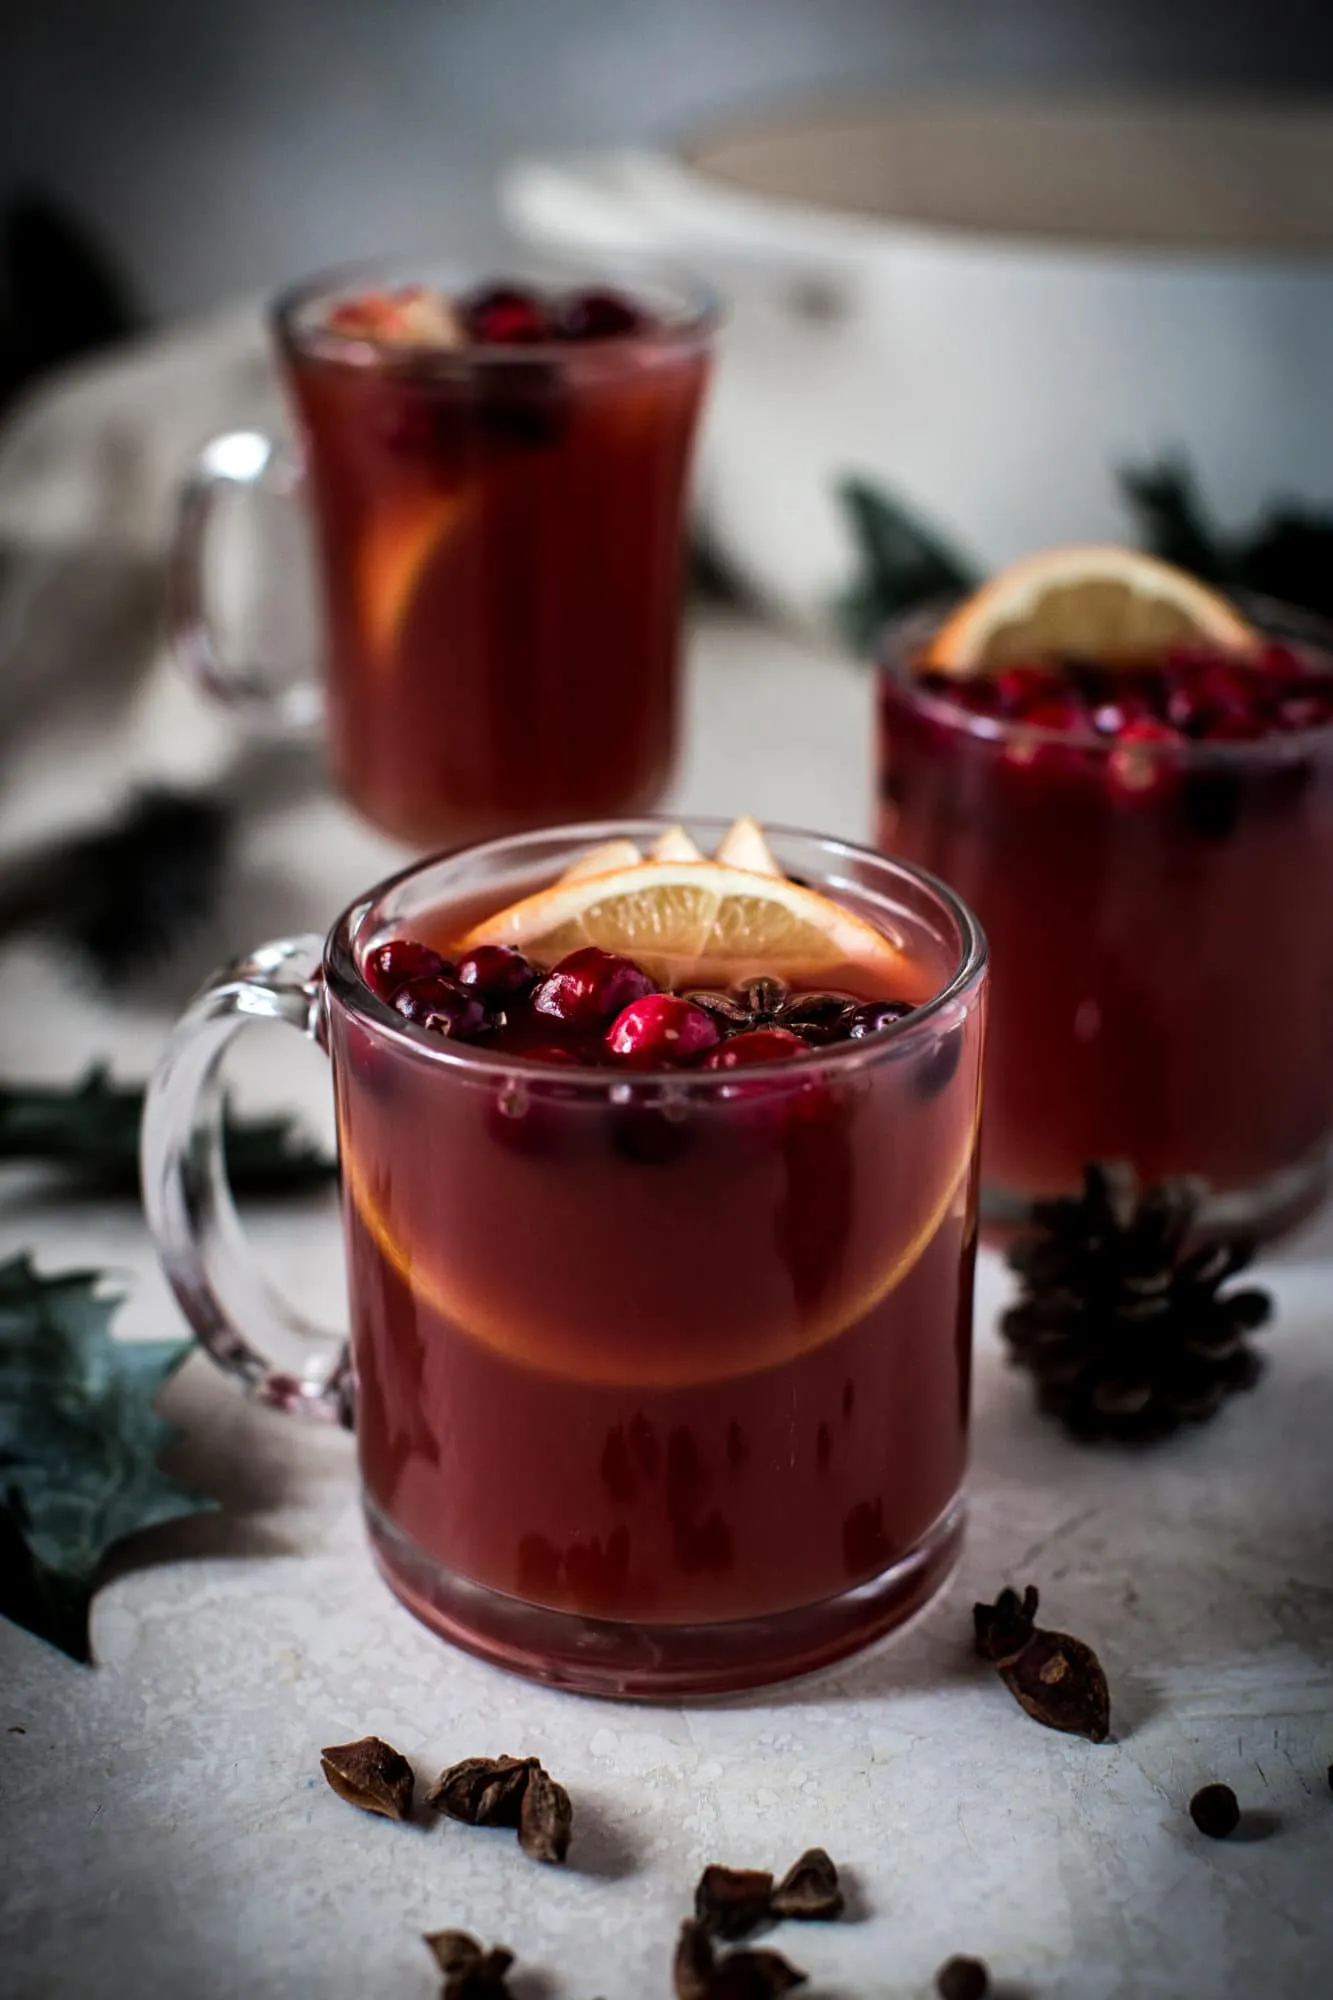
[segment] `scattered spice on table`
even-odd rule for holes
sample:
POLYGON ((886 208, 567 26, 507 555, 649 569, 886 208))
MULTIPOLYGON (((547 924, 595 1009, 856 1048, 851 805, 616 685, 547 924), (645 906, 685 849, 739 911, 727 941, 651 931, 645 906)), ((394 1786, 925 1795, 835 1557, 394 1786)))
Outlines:
POLYGON ((572 1832, 572 1805, 567 1791, 548 1774, 536 1758, 469 1757, 445 1769, 426 1795, 426 1803, 443 1814, 470 1826, 516 1828, 521 1848, 533 1859, 558 1865, 566 1859, 572 1832))
POLYGON ((410 1819, 415 1776, 409 1761, 379 1737, 369 1736, 352 1743, 327 1747, 321 1751, 321 1767, 328 1784, 341 1799, 362 1810, 400 1821, 410 1819))
POLYGON ((990 1989, 989 1972, 984 1962, 966 1955, 954 1955, 942 1964, 936 1974, 935 1984, 940 2000, 984 2000, 990 1989))
POLYGON ((776 1951, 745 1947, 717 1956, 708 1927, 696 1917, 682 1923, 673 1962, 673 1988, 676 2000, 770 2000, 805 1982, 807 1976, 776 1951))
POLYGON ((704 1870, 695 1889, 695 1918, 711 1937, 732 1940, 742 1938, 772 1918, 771 1902, 775 1879, 769 1871, 731 1868, 711 1863, 704 1870))
POLYGON ((1001 1331, 1013 1361, 1035 1378, 1038 1406, 1081 1440, 1108 1438, 1141 1442, 1166 1436, 1186 1423, 1201 1423, 1216 1414, 1227 1398, 1256 1384, 1263 1364, 1247 1338, 1271 1316, 1271 1299, 1261 1289, 1221 1290, 1251 1259, 1255 1245, 1246 1237, 1197 1243, 1196 1232, 1205 1189, 1198 1182, 1180 1177, 1140 1189, 1129 1167, 1095 1162, 1086 1167, 1081 1194, 1034 1204, 1032 1229, 1013 1242, 1006 1259, 1021 1281, 1020 1299, 1002 1316, 1001 1331))
POLYGON ((444 1976, 443 2000, 506 2000, 511 1991, 505 1977, 514 1961, 514 1953, 504 1946, 484 1947, 473 1935, 461 1930, 448 1929, 423 1935, 423 1940, 444 1976))
POLYGON ((810 1848, 802 1854, 773 1891, 771 1908, 778 1917, 802 1921, 833 1921, 844 1912, 844 1897, 836 1866, 823 1848, 810 1848))
POLYGON ((1038 1627, 1035 1622, 1039 1601, 1038 1590, 1029 1584, 1020 1598, 1013 1589, 1003 1589, 993 1604, 976 1603, 973 1616, 976 1652, 993 1665, 1024 1711, 1046 1727, 1084 1736, 1100 1744, 1109 1734, 1110 1700, 1106 1677, 1097 1656, 1087 1644, 1071 1635, 1038 1627))
POLYGON ((830 1921, 841 1915, 845 1904, 836 1866, 823 1848, 810 1848, 801 1855, 778 1884, 769 1871, 738 1869, 712 1863, 704 1869, 695 1890, 695 1919, 713 1937, 734 1942, 763 1925, 786 1919, 801 1921, 830 1921))
POLYGON ((1221 1783, 1210 1783, 1199 1789, 1189 1801, 1190 1816, 1198 1830, 1211 1839, 1222 1839, 1234 1832, 1240 1821, 1240 1809, 1236 1795, 1230 1787, 1221 1783))

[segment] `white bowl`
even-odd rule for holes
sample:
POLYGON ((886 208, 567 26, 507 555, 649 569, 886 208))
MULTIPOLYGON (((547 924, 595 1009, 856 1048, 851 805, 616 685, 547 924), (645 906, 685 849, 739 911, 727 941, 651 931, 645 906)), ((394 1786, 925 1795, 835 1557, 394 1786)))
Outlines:
POLYGON ((1240 525, 1280 498, 1333 509, 1333 106, 1312 102, 1180 102, 1163 99, 909 104, 791 117, 708 136, 674 157, 639 152, 518 161, 505 176, 501 200, 518 232, 547 248, 666 253, 696 267, 726 293, 732 313, 703 447, 700 495, 721 550, 770 601, 802 619, 819 618, 852 567, 851 540, 833 492, 841 475, 867 473, 982 567, 1062 539, 1126 538, 1131 523, 1116 486, 1117 469, 1184 457, 1225 524, 1240 525))

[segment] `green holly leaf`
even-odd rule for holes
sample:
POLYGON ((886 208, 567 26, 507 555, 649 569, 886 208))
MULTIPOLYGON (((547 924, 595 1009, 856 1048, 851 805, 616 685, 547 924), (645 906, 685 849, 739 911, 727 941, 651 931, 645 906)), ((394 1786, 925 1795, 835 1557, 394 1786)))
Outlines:
POLYGON ((25 1254, 0 1265, 0 1612, 80 1661, 89 1660, 89 1611, 103 1559, 116 1544, 142 1530, 214 1507, 215 1503, 180 1486, 156 1462, 174 1433, 153 1408, 158 1392, 191 1350, 187 1342, 119 1342, 110 1337, 110 1324, 121 1299, 100 1294, 101 1274, 79 1270, 43 1277, 25 1254))
MULTIPOLYGON (((0 1082, 0 1160, 34 1161, 58 1168, 76 1180, 83 1191, 137 1198, 139 1191, 139 1137, 144 1098, 142 1085, 115 1083, 105 1065, 95 1064, 71 1086, 38 1086, 0 1082)), ((326 1183, 336 1170, 332 1160, 294 1129, 291 1119, 278 1115, 254 1120, 227 1116, 225 1146, 229 1178, 236 1193, 270 1197, 304 1190, 326 1183)))
POLYGON ((890 620, 934 600, 971 590, 980 579, 973 565, 887 493, 866 479, 849 476, 838 483, 837 494, 850 528, 857 561, 853 579, 833 608, 848 645, 859 654, 872 657, 890 620))

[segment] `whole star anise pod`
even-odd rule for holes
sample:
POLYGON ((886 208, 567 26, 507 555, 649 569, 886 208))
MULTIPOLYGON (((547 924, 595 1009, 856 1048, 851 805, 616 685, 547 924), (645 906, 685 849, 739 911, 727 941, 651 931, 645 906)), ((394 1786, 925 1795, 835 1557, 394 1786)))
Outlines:
POLYGON ((1132 1172, 1122 1165, 1092 1164, 1085 1168, 1083 1193, 1034 1205, 1032 1230, 1012 1243, 1007 1260, 1022 1282, 1021 1298, 1002 1316, 1001 1331, 1014 1361, 1035 1376, 1038 1405, 1079 1438, 1153 1439, 1213 1416, 1227 1396, 1254 1385, 1263 1365, 1246 1338, 1269 1318, 1272 1300, 1261 1289, 1220 1290, 1254 1255, 1251 1240, 1191 1242, 1204 1190, 1196 1180, 1170 1179, 1140 1190, 1132 1172))
POLYGON ((835 991, 806 991, 793 994, 783 979, 758 975, 724 992, 705 989, 691 991, 686 997, 715 1016, 725 1033, 747 1032, 757 1028, 780 1027, 799 1034, 814 1046, 837 1037, 859 1005, 854 995, 835 991))

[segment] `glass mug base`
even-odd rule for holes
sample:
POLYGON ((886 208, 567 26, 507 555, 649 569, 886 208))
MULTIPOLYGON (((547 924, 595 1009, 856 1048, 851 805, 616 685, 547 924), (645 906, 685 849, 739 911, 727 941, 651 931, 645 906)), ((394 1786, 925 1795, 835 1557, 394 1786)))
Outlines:
MULTIPOLYGON (((1207 1196, 1195 1226, 1200 1237, 1248 1236, 1262 1244, 1281 1238, 1310 1218, 1333 1190, 1333 1155, 1322 1146, 1301 1161, 1277 1171, 1250 1187, 1207 1196)), ((983 1181, 980 1194, 980 1217, 984 1240, 1001 1245, 1030 1225, 1036 1205, 1046 1197, 1006 1189, 983 1181)))
POLYGON ((537 1606, 462 1578, 410 1540, 366 1495, 363 1504, 372 1553, 387 1584, 409 1611, 435 1633, 483 1660, 545 1685, 603 1698, 663 1701, 728 1694, 801 1677, 850 1656, 907 1624, 940 1592, 957 1563, 964 1531, 966 1509, 958 1497, 912 1550, 864 1584, 809 1605, 763 1617, 706 1625, 657 1625, 601 1620, 537 1606))

